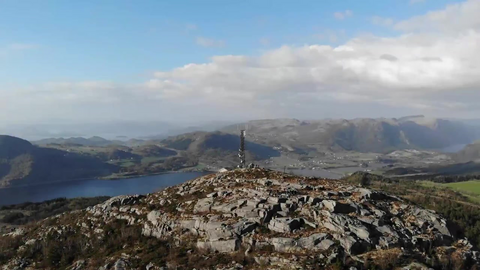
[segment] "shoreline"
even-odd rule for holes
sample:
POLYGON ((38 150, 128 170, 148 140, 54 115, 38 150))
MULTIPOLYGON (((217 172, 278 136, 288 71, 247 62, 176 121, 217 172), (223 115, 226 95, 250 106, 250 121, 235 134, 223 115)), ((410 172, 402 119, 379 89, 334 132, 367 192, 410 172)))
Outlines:
POLYGON ((179 170, 177 171, 169 171, 147 174, 140 175, 117 176, 110 178, 106 178, 112 176, 98 177, 79 178, 64 180, 51 181, 45 182, 28 184, 8 186, 0 186, 0 190, 7 189, 19 188, 32 187, 51 184, 61 183, 90 180, 113 181, 136 178, 142 178, 150 176, 154 176, 166 174, 183 173, 207 173, 205 174, 216 173, 213 171, 209 171, 197 170, 185 171, 179 170))
POLYGON ((110 178, 108 178, 112 176, 109 176, 97 178, 95 179, 102 180, 107 180, 112 181, 125 179, 138 178, 150 176, 160 175, 164 174, 185 173, 205 173, 209 174, 211 173, 215 173, 215 171, 197 170, 186 170, 180 169, 182 170, 170 171, 166 171, 154 173, 145 174, 131 175, 115 175, 115 177, 110 178))

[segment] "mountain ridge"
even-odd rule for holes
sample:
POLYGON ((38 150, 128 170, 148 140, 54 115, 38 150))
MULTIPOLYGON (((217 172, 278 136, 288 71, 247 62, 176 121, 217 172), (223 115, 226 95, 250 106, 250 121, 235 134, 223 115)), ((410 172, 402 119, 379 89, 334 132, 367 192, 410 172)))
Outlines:
POLYGON ((10 136, 0 135, 0 187, 12 186, 63 180, 69 180, 83 178, 96 177, 108 175, 117 170, 117 167, 103 162, 95 158, 50 148, 45 148, 36 146, 25 140, 10 136))
POLYGON ((411 148, 426 149, 441 149, 455 144, 468 143, 480 137, 479 129, 456 121, 423 117, 423 115, 398 119, 394 118, 380 118, 332 119, 303 121, 296 119, 272 119, 256 120, 226 127, 221 131, 229 133, 236 133, 239 127, 245 128, 255 141, 268 145, 288 145, 300 148, 314 147, 320 150, 338 150, 385 153, 394 150, 411 148))

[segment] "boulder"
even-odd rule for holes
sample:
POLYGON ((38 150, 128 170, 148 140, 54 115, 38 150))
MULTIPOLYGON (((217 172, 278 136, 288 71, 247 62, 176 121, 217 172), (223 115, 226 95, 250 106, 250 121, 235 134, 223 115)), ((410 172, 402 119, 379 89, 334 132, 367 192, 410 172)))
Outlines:
POLYGON ((359 254, 364 253, 368 250, 368 245, 367 245, 363 242, 360 240, 355 239, 353 236, 349 235, 334 235, 334 238, 340 242, 340 244, 348 254, 355 255, 359 254))
POLYGON ((357 237, 364 240, 368 242, 370 242, 370 233, 367 227, 364 226, 357 223, 358 224, 349 224, 348 227, 350 231, 354 233, 357 237))
POLYGON ((233 228, 236 234, 239 235, 244 235, 254 231, 255 229, 258 225, 258 223, 246 221, 241 221, 234 225, 233 224, 233 228))
POLYGON ((298 250, 297 243, 294 239, 290 238, 273 238, 272 237, 271 242, 277 252, 291 252, 295 250, 298 250))
POLYGON ((205 198, 203 199, 199 199, 195 205, 194 208, 194 213, 199 213, 210 212, 213 202, 213 198, 205 198))
POLYGON ((329 248, 330 246, 334 244, 335 243, 328 238, 332 238, 327 234, 323 233, 316 233, 318 234, 314 234, 307 237, 300 238, 297 242, 298 246, 309 250, 325 250, 329 248))
POLYGON ((201 249, 206 249, 223 253, 227 253, 236 251, 240 248, 241 242, 240 240, 235 238, 235 239, 224 240, 212 241, 198 241, 197 243, 197 247, 201 249))
POLYGON ((354 212, 358 209, 351 205, 337 202, 338 201, 330 200, 323 200, 322 203, 325 208, 329 211, 333 213, 339 213, 346 214, 354 212))
POLYGON ((270 221, 268 225, 268 227, 270 230, 282 233, 289 233, 302 228, 302 227, 305 223, 303 219, 299 218, 297 218, 293 219, 288 217, 283 217, 285 218, 275 218, 270 221))

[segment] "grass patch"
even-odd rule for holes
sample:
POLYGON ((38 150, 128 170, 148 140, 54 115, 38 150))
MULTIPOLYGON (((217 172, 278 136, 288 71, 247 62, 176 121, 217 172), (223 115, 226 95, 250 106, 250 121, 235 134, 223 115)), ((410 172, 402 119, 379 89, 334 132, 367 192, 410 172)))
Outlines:
POLYGON ((476 180, 471 180, 473 181, 460 182, 444 184, 444 185, 457 191, 464 192, 471 194, 480 195, 480 181, 476 180))
POLYGON ((437 183, 429 181, 417 181, 417 183, 424 187, 430 188, 449 189, 459 192, 467 197, 471 201, 475 203, 480 203, 480 181, 476 180, 472 180, 470 181, 458 182, 442 184, 443 183, 437 183))
POLYGON ((109 163, 120 166, 121 167, 125 167, 125 168, 133 166, 137 164, 135 161, 136 160, 128 159, 121 159, 123 160, 112 161, 114 162, 109 162, 109 163))
POLYGON ((141 163, 144 164, 149 164, 154 163, 165 160, 165 158, 161 157, 144 157, 143 159, 142 157, 141 163))

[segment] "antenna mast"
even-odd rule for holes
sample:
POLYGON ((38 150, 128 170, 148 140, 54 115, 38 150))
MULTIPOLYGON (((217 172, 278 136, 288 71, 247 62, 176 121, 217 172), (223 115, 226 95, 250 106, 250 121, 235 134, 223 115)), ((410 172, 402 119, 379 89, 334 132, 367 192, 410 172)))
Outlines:
POLYGON ((245 168, 246 163, 245 156, 245 137, 246 133, 245 130, 241 130, 240 133, 240 147, 239 151, 238 156, 240 159, 239 169, 240 168, 245 168))

